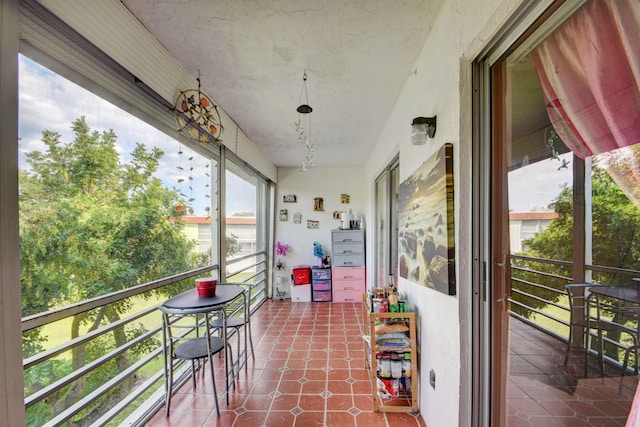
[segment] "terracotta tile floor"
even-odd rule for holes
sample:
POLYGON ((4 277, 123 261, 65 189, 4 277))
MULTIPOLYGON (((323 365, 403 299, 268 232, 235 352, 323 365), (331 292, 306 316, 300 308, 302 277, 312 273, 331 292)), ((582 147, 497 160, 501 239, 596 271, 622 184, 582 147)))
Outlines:
POLYGON ((512 427, 522 427, 541 426, 547 427, 566 426, 586 427, 593 426, 624 426, 629 412, 638 381, 636 376, 624 376, 625 384, 619 393, 619 372, 615 367, 607 366, 607 377, 602 379, 595 367, 595 358, 591 358, 588 378, 584 377, 584 356, 577 350, 572 352, 567 366, 563 365, 566 348, 565 343, 531 327, 516 319, 510 318, 510 369, 507 390, 507 426, 512 427))
POLYGON ((224 378, 219 369, 220 361, 214 362, 217 366, 216 379, 220 408, 220 417, 216 417, 212 388, 208 371, 204 377, 198 376, 197 391, 193 391, 192 382, 186 383, 172 399, 170 417, 166 418, 163 407, 147 425, 152 426, 272 426, 276 427, 293 426, 316 426, 339 427, 360 426, 375 427, 380 426, 397 427, 426 426, 419 414, 373 412, 368 372, 364 367, 364 354, 361 336, 361 305, 356 303, 293 303, 289 300, 283 301, 268 300, 251 316, 255 350, 255 361, 250 361, 247 371, 242 370, 235 390, 230 391, 230 403, 226 405, 224 394, 224 378))

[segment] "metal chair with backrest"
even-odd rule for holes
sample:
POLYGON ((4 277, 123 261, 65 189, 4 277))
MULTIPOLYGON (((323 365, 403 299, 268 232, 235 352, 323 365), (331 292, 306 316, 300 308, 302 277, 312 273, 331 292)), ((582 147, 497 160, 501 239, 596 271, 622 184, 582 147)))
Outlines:
POLYGON ((635 357, 635 363, 634 370, 636 377, 639 371, 638 368, 638 357, 640 349, 640 345, 636 344, 630 346, 625 349, 625 354, 622 369, 621 379, 620 382, 619 388, 620 392, 624 383, 624 376, 626 375, 628 367, 629 359, 630 354, 633 353, 635 357))
POLYGON ((570 315, 569 326, 569 333, 567 347, 564 360, 564 365, 567 365, 571 349, 574 345, 574 341, 576 336, 576 330, 581 330, 581 345, 584 350, 584 360, 585 378, 587 375, 587 358, 590 345, 589 334, 589 329, 591 325, 589 318, 589 302, 587 289, 592 285, 584 284, 567 284, 565 288, 568 298, 570 315))
POLYGON ((624 349, 624 356, 620 381, 619 386, 619 391, 621 393, 624 382, 624 378, 628 371, 630 355, 634 354, 634 367, 633 372, 637 378, 639 371, 638 360, 640 349, 640 306, 634 304, 630 306, 622 308, 620 311, 634 321, 636 325, 636 331, 637 335, 633 338, 633 343, 624 349))
MULTIPOLYGON (((243 287, 245 290, 243 297, 237 304, 229 304, 227 308, 227 341, 236 334, 237 342, 236 358, 239 370, 242 366, 240 359, 244 356, 244 366, 246 371, 248 364, 248 352, 250 347, 252 360, 255 360, 251 329, 251 303, 252 291, 256 286, 255 284, 245 283, 218 283, 217 286, 236 285, 243 287), (244 340, 244 348, 241 350, 241 341, 244 340), (242 338, 240 333, 242 329, 243 333, 242 338)), ((212 328, 222 334, 223 325, 223 318, 219 315, 210 322, 212 328)))
MULTIPOLYGON (((625 361, 622 366, 622 376, 624 376, 627 366, 629 351, 634 351, 638 346, 638 328, 632 328, 626 325, 629 318, 628 316, 631 311, 635 312, 637 307, 628 306, 628 300, 625 295, 627 290, 619 287, 605 286, 599 286, 593 293, 596 310, 596 318, 598 321, 599 355, 600 370, 604 378, 605 358, 604 344, 605 340, 602 334, 603 331, 612 332, 619 334, 626 334, 631 340, 631 345, 626 347, 622 344, 622 340, 618 338, 614 341, 608 340, 615 344, 617 348, 623 348, 625 352, 625 361), (602 315, 603 310, 612 318, 610 320, 602 315)), ((616 362, 619 362, 616 348, 616 362)))
MULTIPOLYGON (((202 368, 202 373, 204 377, 204 366, 196 362, 209 360, 216 412, 220 416, 215 379, 215 368, 212 356, 222 352, 227 356, 227 352, 223 351, 225 347, 225 340, 220 337, 213 336, 210 324, 211 320, 211 314, 209 310, 197 309, 172 309, 160 305, 159 309, 162 313, 163 321, 163 342, 166 416, 169 416, 171 397, 173 393, 173 382, 174 360, 182 360, 191 362, 191 373, 194 389, 196 388, 196 382, 195 373, 198 368, 202 368)), ((228 343, 227 348, 233 366, 233 360, 228 343)))
MULTIPOLYGON (((622 376, 626 375, 629 359, 629 355, 633 352, 635 356, 635 375, 637 376, 639 372, 639 360, 638 360, 640 348, 640 341, 634 345, 628 347, 625 351, 625 355, 622 370, 622 376)), ((635 306, 632 310, 634 316, 636 320, 639 333, 640 335, 640 306, 635 306)), ((633 278, 632 281, 636 282, 635 285, 637 294, 640 290, 640 278, 633 278)), ((623 379, 621 379, 621 387, 623 382, 623 379)))
POLYGON ((599 298, 593 300, 589 290, 595 288, 607 288, 607 286, 594 284, 570 284, 565 286, 568 297, 570 310, 569 335, 567 348, 564 360, 564 365, 567 365, 570 352, 575 340, 575 329, 581 329, 582 345, 584 352, 584 376, 588 377, 588 358, 591 346, 592 330, 596 331, 596 336, 598 339, 598 359, 601 376, 605 375, 604 366, 604 341, 603 332, 612 333, 621 333, 628 334, 631 338, 634 345, 638 346, 638 336, 637 332, 626 326, 607 319, 601 313, 602 310, 599 298), (595 308, 595 314, 590 313, 595 308))

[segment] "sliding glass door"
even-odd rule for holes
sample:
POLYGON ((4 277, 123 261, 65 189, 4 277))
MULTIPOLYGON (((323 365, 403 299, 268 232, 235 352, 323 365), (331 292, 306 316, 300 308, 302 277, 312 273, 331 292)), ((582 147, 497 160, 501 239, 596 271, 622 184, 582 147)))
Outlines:
MULTIPOLYGON (((517 16, 506 31, 477 67, 476 87, 481 96, 476 100, 479 144, 474 145, 477 168, 474 201, 476 212, 476 293, 474 320, 476 334, 474 378, 485 378, 482 387, 474 387, 477 402, 488 392, 492 396, 474 411, 476 419, 490 420, 491 426, 521 425, 523 419, 535 427, 555 423, 625 425, 639 383, 636 375, 630 375, 637 362, 633 342, 617 331, 583 335, 584 329, 574 328, 575 338, 569 347, 571 312, 565 284, 587 282, 617 288, 636 288, 633 278, 640 275, 637 253, 640 217, 636 174, 640 150, 635 132, 639 132, 640 98, 637 84, 621 84, 637 70, 638 33, 640 10, 636 2, 593 0, 584 2, 550 2, 548 9, 529 10, 530 16, 517 16), (522 34, 509 34, 512 28, 519 28, 522 34), (613 148, 626 146, 624 155, 613 148), (617 42, 628 48, 616 49, 617 42), (585 354, 590 356, 585 367, 585 354)), ((636 331, 638 316, 630 316, 622 301, 612 301, 602 319, 636 331)))
POLYGON ((374 224, 375 252, 375 286, 381 286, 393 276, 392 280, 397 281, 397 255, 398 233, 398 198, 399 176, 399 161, 397 157, 376 180, 375 187, 375 220, 374 224))

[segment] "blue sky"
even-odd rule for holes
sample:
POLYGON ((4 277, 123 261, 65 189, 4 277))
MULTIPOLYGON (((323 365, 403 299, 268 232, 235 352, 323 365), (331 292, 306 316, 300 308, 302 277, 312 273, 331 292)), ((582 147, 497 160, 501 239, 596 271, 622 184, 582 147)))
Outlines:
POLYGON ((567 168, 558 169, 562 162, 555 159, 546 159, 515 170, 509 173, 508 177, 509 181, 509 209, 514 212, 527 212, 541 208, 545 208, 558 196, 561 191, 563 184, 568 183, 572 186, 572 165, 571 161, 572 157, 572 153, 566 153, 559 156, 561 160, 564 159, 570 162, 567 168))
MULTIPOLYGON (((19 133, 20 167, 28 167, 24 161, 26 152, 44 150, 41 140, 42 131, 47 130, 60 133, 62 142, 68 142, 74 137, 71 127, 73 121, 84 115, 91 130, 102 131, 113 129, 118 137, 117 149, 123 161, 129 161, 129 154, 137 142, 161 148, 164 152, 157 175, 168 188, 178 188, 189 197, 192 190, 189 190, 189 168, 193 167, 192 191, 200 195, 207 193, 214 197, 205 186, 208 181, 204 173, 213 174, 210 170, 213 165, 207 166, 209 161, 177 142, 172 138, 115 106, 21 55, 20 60, 19 133), (177 167, 182 164, 183 172, 177 167), (181 177, 185 182, 178 183, 181 177)), ((232 216, 234 212, 255 212, 255 189, 234 175, 228 175, 229 185, 238 190, 227 193, 227 214, 232 216)), ((205 215, 206 197, 197 197, 193 207, 195 215, 205 215)))

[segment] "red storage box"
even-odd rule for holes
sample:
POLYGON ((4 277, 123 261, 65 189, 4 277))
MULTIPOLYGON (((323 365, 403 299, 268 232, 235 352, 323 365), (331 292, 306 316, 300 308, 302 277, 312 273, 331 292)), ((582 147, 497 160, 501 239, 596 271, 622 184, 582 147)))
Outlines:
POLYGON ((293 268, 293 281, 294 285, 303 285, 311 283, 311 266, 297 266, 293 268))

